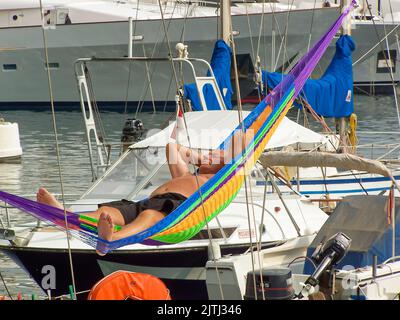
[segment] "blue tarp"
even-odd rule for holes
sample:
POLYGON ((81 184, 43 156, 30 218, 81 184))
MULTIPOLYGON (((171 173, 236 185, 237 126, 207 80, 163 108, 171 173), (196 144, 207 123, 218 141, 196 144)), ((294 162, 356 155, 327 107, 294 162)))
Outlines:
MULTIPOLYGON (((215 45, 210 64, 222 95, 227 109, 232 109, 231 99, 233 92, 230 78, 231 60, 231 48, 222 40, 218 40, 215 45)), ((192 109, 196 111, 201 111, 202 109, 195 83, 184 85, 184 94, 187 99, 191 100, 192 109)), ((208 110, 219 110, 220 108, 213 89, 210 85, 205 85, 203 89, 205 99, 208 110)), ((209 71, 206 75, 209 76, 209 71)))
MULTIPOLYGON (((354 109, 353 100, 353 90, 352 53, 355 49, 355 44, 350 35, 343 35, 336 41, 336 52, 330 64, 322 77, 318 80, 311 79, 307 80, 302 92, 300 96, 306 100, 319 115, 327 117, 346 117, 351 115, 354 109)), ((285 76, 280 73, 271 73, 264 70, 262 74, 264 84, 270 89, 274 88, 285 76)), ((301 107, 301 104, 296 103, 296 107, 301 107)))
MULTIPOLYGON (((311 257, 316 248, 320 242, 324 242, 337 232, 343 232, 352 239, 350 250, 336 268, 339 269, 345 266, 349 266, 353 268, 358 268, 372 265, 374 256, 377 256, 378 263, 382 263, 392 256, 393 231, 392 225, 388 223, 387 213, 388 197, 386 196, 374 195, 362 196, 352 196, 346 197, 340 202, 335 210, 330 216, 318 233, 313 242, 307 250, 307 256, 311 257)), ((400 203, 399 198, 396 198, 395 214, 397 227, 395 237, 396 255, 400 255, 400 203)), ((304 268, 305 274, 310 274, 314 271, 314 267, 307 261, 304 268)))

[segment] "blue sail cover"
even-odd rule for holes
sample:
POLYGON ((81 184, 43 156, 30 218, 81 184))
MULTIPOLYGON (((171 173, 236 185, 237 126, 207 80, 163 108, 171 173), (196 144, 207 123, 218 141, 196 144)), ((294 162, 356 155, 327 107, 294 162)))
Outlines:
MULTIPOLYGON (((326 117, 348 117, 354 112, 353 97, 353 88, 352 53, 355 49, 355 44, 351 36, 347 35, 343 35, 336 41, 336 52, 330 64, 324 74, 319 80, 309 79, 304 86, 300 96, 306 100, 317 114, 326 117)), ((274 88, 285 76, 280 73, 272 73, 263 70, 262 74, 263 82, 270 89, 274 88)), ((302 106, 297 101, 295 105, 300 108, 302 106)))
MULTIPOLYGON (((233 92, 230 78, 231 60, 231 48, 222 40, 218 40, 215 45, 210 64, 217 82, 219 88, 221 92, 227 109, 232 109, 232 104, 231 99, 233 92)), ((201 111, 202 109, 199 97, 197 92, 196 85, 194 83, 190 84, 184 85, 184 94, 187 99, 191 100, 192 109, 196 111, 201 111)), ((209 85, 205 85, 203 89, 206 105, 208 110, 219 110, 221 109, 215 95, 213 88, 209 85)), ((206 75, 209 76, 209 71, 206 75)))
MULTIPOLYGON (((352 239, 350 250, 341 262, 335 267, 339 269, 349 265, 353 268, 358 268, 372 265, 374 256, 377 256, 378 263, 382 263, 392 256, 393 233, 392 224, 388 224, 388 197, 380 195, 358 195, 345 197, 329 217, 318 233, 307 251, 307 256, 311 257, 318 244, 325 241, 338 232, 343 232, 352 239)), ((397 228, 395 234, 395 254, 400 255, 400 200, 396 197, 395 214, 397 228)), ((311 274, 315 269, 308 260, 304 268, 305 274, 311 274)))

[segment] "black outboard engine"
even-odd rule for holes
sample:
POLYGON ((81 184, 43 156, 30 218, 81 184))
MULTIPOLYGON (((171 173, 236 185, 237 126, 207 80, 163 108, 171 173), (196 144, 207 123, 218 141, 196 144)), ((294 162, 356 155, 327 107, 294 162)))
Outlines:
POLYGON ((295 294, 292 284, 292 274, 290 268, 266 268, 253 272, 251 271, 247 273, 245 300, 266 300, 289 300, 293 298, 295 294), (256 288, 254 288, 254 276, 255 278, 255 282, 256 288))
POLYGON ((146 131, 143 124, 141 120, 133 118, 128 118, 130 119, 126 119, 123 129, 122 133, 121 140, 123 147, 123 151, 127 151, 125 150, 132 144, 142 139, 143 136, 146 131))
POLYGON ((324 243, 319 245, 316 249, 311 258, 317 266, 314 272, 306 281, 303 285, 303 289, 298 296, 299 299, 309 295, 313 290, 313 288, 319 284, 319 279, 323 272, 329 269, 331 269, 341 261, 347 253, 350 247, 351 243, 351 239, 343 233, 339 232, 333 236, 324 243))

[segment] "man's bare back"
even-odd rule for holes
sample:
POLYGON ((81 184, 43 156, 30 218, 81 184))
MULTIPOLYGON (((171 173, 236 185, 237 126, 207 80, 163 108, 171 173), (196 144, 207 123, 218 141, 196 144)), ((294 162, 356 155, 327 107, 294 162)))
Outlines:
POLYGON ((193 194, 213 176, 212 174, 198 174, 197 176, 192 174, 187 175, 183 176, 171 179, 171 180, 160 186, 154 191, 151 193, 150 197, 155 197, 153 196, 169 193, 177 193, 181 194, 187 198, 193 194))

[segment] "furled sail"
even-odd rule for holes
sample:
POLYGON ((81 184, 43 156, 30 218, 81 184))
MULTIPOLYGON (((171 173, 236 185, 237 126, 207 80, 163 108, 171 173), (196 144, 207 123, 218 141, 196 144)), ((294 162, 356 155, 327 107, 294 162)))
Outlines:
MULTIPOLYGON (((353 85, 352 53, 355 49, 355 44, 351 36, 347 35, 343 35, 336 41, 336 52, 324 74, 320 79, 308 79, 305 84, 299 96, 306 100, 317 114, 326 117, 348 117, 354 112, 353 85)), ((285 75, 275 72, 262 71, 263 82, 268 89, 273 89, 282 79, 285 75)), ((303 107, 301 103, 295 101, 295 105, 300 108, 303 107)))
MULTIPOLYGON (((97 221, 79 214, 67 213, 67 220, 71 233, 90 245, 97 248, 101 247, 103 253, 130 244, 139 243, 156 245, 177 243, 189 239, 199 232, 206 224, 228 206, 233 200, 239 191, 244 181, 246 175, 258 159, 265 148, 266 144, 300 92, 305 82, 322 56, 344 20, 354 6, 354 0, 343 12, 327 32, 301 60, 274 90, 244 119, 242 124, 236 129, 252 130, 254 136, 241 153, 236 156, 231 163, 225 165, 196 192, 186 200, 175 210, 153 226, 141 232, 125 238, 113 241, 106 241, 98 237, 96 227, 97 221)), ((0 192, 0 199, 5 201, 41 219, 50 221, 60 227, 65 227, 64 211, 2 192, 0 192)), ((220 150, 229 145, 235 133, 235 130, 220 147, 220 150)))
MULTIPOLYGON (((232 104, 231 100, 233 92, 230 76, 231 72, 231 59, 232 51, 230 47, 226 44, 224 40, 218 40, 215 44, 213 53, 211 58, 210 65, 212 69, 223 98, 225 105, 227 109, 232 109, 232 104)), ((194 111, 201 111, 202 107, 195 82, 193 83, 184 85, 184 96, 191 101, 191 106, 194 111)), ((210 85, 206 85, 203 89, 204 98, 207 106, 207 110, 220 110, 219 102, 216 97, 214 89, 210 85)), ((210 76, 209 70, 206 76, 210 76)))

